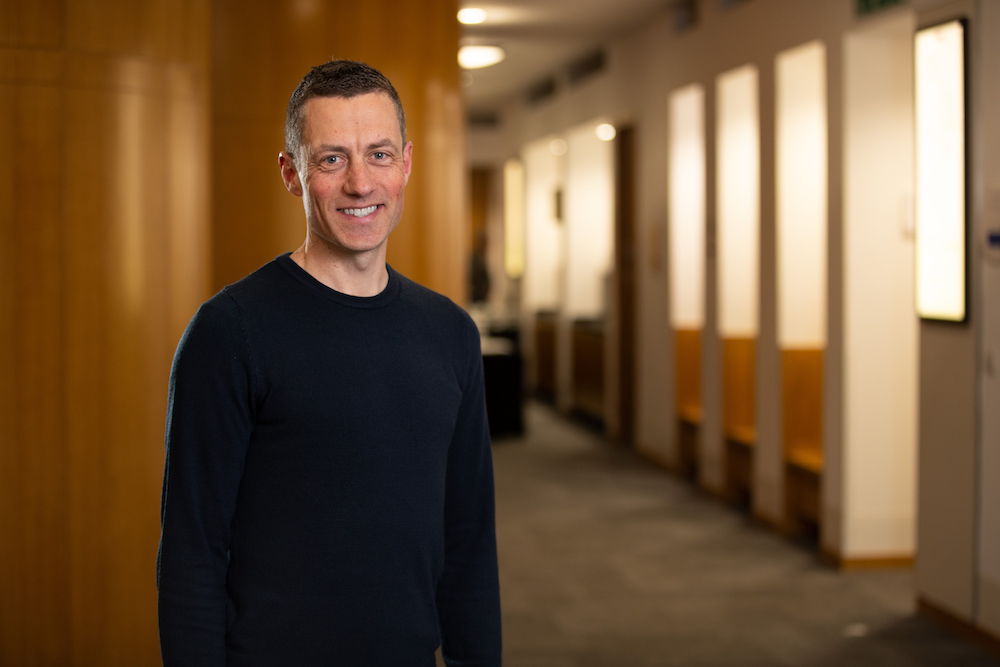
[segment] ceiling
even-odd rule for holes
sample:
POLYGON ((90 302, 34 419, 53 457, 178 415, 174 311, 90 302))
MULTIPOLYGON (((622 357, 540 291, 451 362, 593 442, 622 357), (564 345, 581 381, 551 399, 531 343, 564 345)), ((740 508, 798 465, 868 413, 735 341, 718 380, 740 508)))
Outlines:
POLYGON ((487 68, 466 71, 465 90, 468 108, 473 111, 489 111, 504 100, 523 93, 534 84, 558 72, 569 63, 600 46, 613 36, 666 6, 668 0, 489 0, 481 3, 474 0, 462 0, 461 7, 479 7, 488 13, 483 24, 461 26, 462 44, 493 45, 502 47, 507 53, 506 60, 487 68))

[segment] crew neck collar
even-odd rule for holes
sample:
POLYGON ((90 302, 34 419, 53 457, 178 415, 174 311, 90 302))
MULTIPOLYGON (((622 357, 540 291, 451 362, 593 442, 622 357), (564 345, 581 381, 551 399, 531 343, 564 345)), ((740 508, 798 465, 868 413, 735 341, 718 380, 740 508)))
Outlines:
POLYGON ((393 301, 398 294, 400 281, 397 273, 387 264, 388 281, 385 288, 378 294, 370 297, 363 297, 346 294, 329 287, 318 280, 301 267, 290 257, 291 253, 287 252, 278 256, 275 261, 301 283, 318 294, 341 305, 355 308, 372 309, 384 307, 393 301))

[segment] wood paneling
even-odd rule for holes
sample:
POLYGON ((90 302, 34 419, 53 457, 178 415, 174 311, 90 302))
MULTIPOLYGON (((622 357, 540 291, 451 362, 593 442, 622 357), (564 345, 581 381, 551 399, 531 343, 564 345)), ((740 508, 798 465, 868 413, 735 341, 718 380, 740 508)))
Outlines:
POLYGON ((725 338, 723 342, 723 420, 725 439, 725 464, 726 474, 725 495, 731 500, 741 505, 749 506, 752 494, 753 448, 756 441, 755 416, 755 338, 725 338))
POLYGON ((0 88, 0 132, 7 160, 2 173, 3 188, 0 243, 3 271, 0 304, 0 354, 3 358, 0 375, 0 412, 3 434, 0 443, 0 641, 0 665, 66 664, 70 653, 69 612, 66 603, 69 573, 69 542, 62 390, 61 384, 63 315, 60 305, 63 277, 60 265, 62 212, 57 193, 61 182, 59 133, 54 131, 63 108, 59 90, 46 86, 3 84, 0 88))
POLYGON ((693 424, 700 423, 702 414, 701 393, 701 329, 692 330, 675 330, 677 411, 681 420, 693 424))
POLYGON ((699 428, 702 418, 701 385, 701 329, 683 329, 675 330, 676 388, 678 423, 677 438, 678 446, 677 465, 679 473, 691 479, 697 479, 699 456, 698 452, 699 428))
POLYGON ((809 467, 820 469, 822 464, 822 391, 823 351, 819 349, 782 350, 783 404, 783 438, 786 460, 793 460, 809 467))
POLYGON ((725 338, 723 342, 723 419, 726 438, 749 445, 753 444, 756 438, 755 427, 755 338, 725 338))
POLYGON ((304 237, 304 219, 301 202, 286 192, 278 176, 276 156, 283 147, 283 124, 288 97, 308 69, 333 57, 362 60, 381 70, 394 83, 406 110, 408 138, 414 142, 414 167, 407 188, 403 219, 389 240, 388 261, 405 275, 463 303, 467 293, 466 266, 470 243, 465 202, 464 127, 456 56, 458 40, 457 3, 453 0, 415 0, 406 3, 279 0, 213 1, 213 249, 214 284, 217 288, 240 278, 280 253, 298 247, 304 237))
POLYGON ((539 397, 549 400, 555 400, 555 383, 556 332, 557 318, 555 313, 543 311, 537 313, 534 328, 534 349, 536 373, 536 385, 535 390, 539 397))
POLYGON ((788 530, 818 534, 818 528, 821 518, 821 492, 823 461, 822 436, 822 399, 823 349, 818 349, 782 350, 783 403, 782 407, 784 452, 785 456, 786 516, 788 530))
POLYGON ((605 345, 603 321, 578 320, 573 323, 573 341, 572 345, 573 363, 573 408, 597 419, 605 419, 604 400, 604 353, 605 345))
POLYGON ((69 2, 1 3, 0 17, 17 17, 3 26, 0 54, 0 146, 8 157, 0 173, 0 424, 0 665, 159 665, 154 574, 163 458, 163 423, 170 358, 183 327, 208 292, 207 3, 194 1, 69 2))
POLYGON ((615 275, 617 279, 617 322, 618 440, 628 444, 633 444, 635 428, 635 374, 636 293, 635 192, 636 180, 635 129, 631 126, 618 127, 615 149, 616 170, 615 215, 615 275))

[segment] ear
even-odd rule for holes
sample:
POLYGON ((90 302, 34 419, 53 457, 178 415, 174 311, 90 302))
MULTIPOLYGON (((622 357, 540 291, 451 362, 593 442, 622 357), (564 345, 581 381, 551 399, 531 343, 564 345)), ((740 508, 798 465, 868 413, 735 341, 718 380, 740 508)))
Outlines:
POLYGON ((404 186, 408 180, 412 166, 412 157, 413 143, 409 140, 404 147, 403 152, 403 168, 405 177, 404 186))
POLYGON ((295 164, 294 160, 286 151, 281 151, 278 156, 279 165, 281 177, 286 188, 289 192, 296 196, 301 197, 303 193, 303 189, 295 164))

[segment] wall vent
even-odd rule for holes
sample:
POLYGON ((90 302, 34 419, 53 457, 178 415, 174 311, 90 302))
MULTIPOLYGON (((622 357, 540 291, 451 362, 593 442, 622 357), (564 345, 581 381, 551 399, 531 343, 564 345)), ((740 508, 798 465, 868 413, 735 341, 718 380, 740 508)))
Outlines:
POLYGON ((557 88, 555 77, 550 77, 538 82, 530 87, 527 92, 526 97, 529 103, 533 104, 537 104, 555 95, 557 88))
POLYGON ((576 84, 600 72, 605 68, 606 62, 606 53, 602 48, 589 53, 574 61, 568 66, 567 70, 568 80, 570 84, 576 84))

